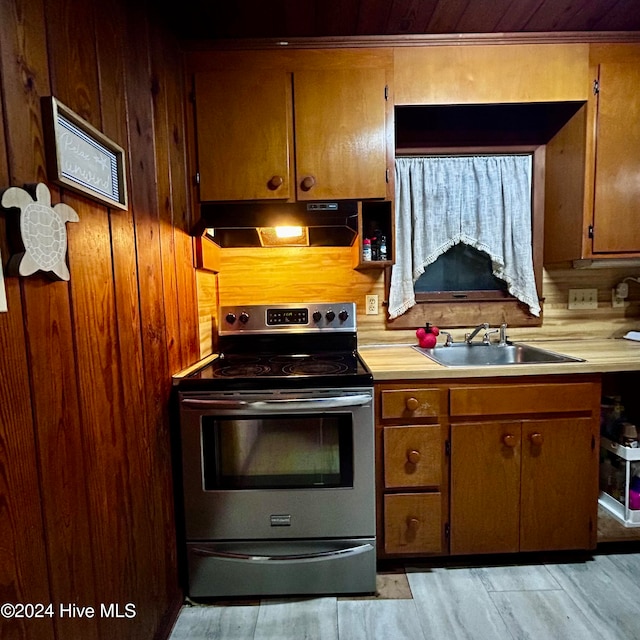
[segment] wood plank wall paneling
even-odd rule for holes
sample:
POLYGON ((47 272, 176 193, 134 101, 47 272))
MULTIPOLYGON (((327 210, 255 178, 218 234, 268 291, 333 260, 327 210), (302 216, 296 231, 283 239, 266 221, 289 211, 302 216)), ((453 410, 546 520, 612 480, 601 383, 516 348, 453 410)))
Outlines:
MULTIPOLYGON (((0 601, 70 603, 98 607, 100 602, 136 605, 136 619, 73 618, 33 621, 0 621, 1 638, 40 640, 127 638, 143 640, 166 637, 182 600, 177 574, 168 409, 171 374, 199 358, 195 277, 186 220, 189 216, 186 188, 181 57, 176 42, 153 23, 153 13, 123 0, 113 3, 73 0, 5 0, 0 7, 0 189, 46 180, 39 97, 52 94, 126 149, 130 210, 112 211, 97 202, 51 185, 53 204, 62 200, 77 210, 81 222, 68 224, 70 282, 53 282, 41 273, 28 278, 6 277, 9 313, 0 315, 0 365, 4 375, 0 387, 0 483, 2 552, 0 556, 0 601)), ((0 213, 0 249, 5 270, 10 248, 6 222, 17 222, 16 211, 0 213)))
MULTIPOLYGON (((17 279, 5 275, 9 251, 6 232, 10 222, 4 214, 0 219, 0 251, 2 256, 9 313, 0 313, 0 371, 2 375, 0 391, 0 498, 3 504, 0 513, 0 536, 3 542, 0 557, 0 599, 4 602, 51 602, 42 511, 40 507, 42 499, 33 419, 27 350, 20 285, 17 279)), ((3 90, 0 102, 0 190, 14 181, 32 180, 42 176, 44 162, 41 130, 39 126, 39 90, 48 88, 48 71, 43 53, 42 5, 36 1, 19 10, 12 2, 1 2, 0 7, 0 77, 3 83, 15 88, 10 94, 3 90), (23 126, 14 130, 8 124, 22 120, 23 126), (40 26, 36 30, 29 27, 33 24, 40 26)), ((26 640, 33 636, 33 625, 26 619, 20 620, 0 618, 0 637, 26 640)), ((45 620, 38 624, 37 640, 54 639, 54 627, 51 621, 45 620)))
MULTIPOLYGON (((209 282, 198 272, 198 294, 200 318, 205 319, 215 313, 216 305, 307 301, 355 301, 358 309, 358 344, 415 343, 415 332, 411 330, 386 330, 383 302, 385 298, 384 274, 381 270, 356 271, 352 269, 351 248, 332 248, 266 248, 222 249, 219 278, 219 301, 215 299, 209 282), (378 294, 381 313, 377 315, 364 315, 366 294, 378 294)), ((527 340, 580 337, 593 338, 621 337, 627 330, 640 329, 640 286, 630 285, 630 306, 625 309, 611 308, 611 289, 626 276, 640 274, 640 269, 574 269, 568 264, 543 271, 544 317, 542 327, 518 328, 510 327, 508 333, 513 340, 527 340), (569 288, 598 288, 599 306, 598 310, 576 311, 566 309, 569 288)), ((452 329, 454 339, 462 339, 467 328, 452 329)))

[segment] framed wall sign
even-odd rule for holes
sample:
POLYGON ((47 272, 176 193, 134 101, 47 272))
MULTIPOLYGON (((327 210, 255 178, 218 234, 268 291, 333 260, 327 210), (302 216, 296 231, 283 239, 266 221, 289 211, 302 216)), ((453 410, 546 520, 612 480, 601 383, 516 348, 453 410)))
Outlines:
POLYGON ((49 180, 113 207, 127 210, 127 195, 124 150, 54 97, 48 96, 42 98, 42 109, 47 161, 47 169, 49 180))

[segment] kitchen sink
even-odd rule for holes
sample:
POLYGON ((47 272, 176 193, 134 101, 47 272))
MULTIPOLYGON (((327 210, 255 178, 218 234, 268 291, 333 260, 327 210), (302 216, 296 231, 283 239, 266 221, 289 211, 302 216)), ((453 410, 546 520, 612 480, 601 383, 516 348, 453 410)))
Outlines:
POLYGON ((472 343, 460 342, 462 343, 454 343, 449 346, 437 346, 433 348, 423 348, 416 346, 412 347, 439 364, 450 367, 463 366, 496 366, 521 364, 563 363, 572 362, 584 362, 584 359, 574 357, 519 343, 494 344, 472 343))

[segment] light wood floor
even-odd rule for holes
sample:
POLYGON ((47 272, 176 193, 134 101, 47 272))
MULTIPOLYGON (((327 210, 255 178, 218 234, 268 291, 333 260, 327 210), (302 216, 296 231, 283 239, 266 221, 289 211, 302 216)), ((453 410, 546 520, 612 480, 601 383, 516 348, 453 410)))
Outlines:
POLYGON ((366 597, 322 597, 269 599, 210 603, 183 607, 170 640, 553 640, 640 640, 640 552, 633 540, 640 540, 640 528, 626 528, 600 510, 599 519, 599 540, 603 543, 593 555, 570 554, 561 558, 554 554, 547 558, 511 564, 506 557, 466 560, 457 559, 418 563, 379 571, 377 595, 366 597), (611 546, 613 541, 627 541, 625 546, 611 546))

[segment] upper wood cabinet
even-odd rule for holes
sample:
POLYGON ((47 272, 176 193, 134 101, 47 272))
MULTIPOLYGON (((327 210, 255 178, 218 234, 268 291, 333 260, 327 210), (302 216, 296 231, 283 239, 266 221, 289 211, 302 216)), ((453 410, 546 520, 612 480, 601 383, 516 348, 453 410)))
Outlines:
POLYGON ((638 212, 640 196, 640 90, 640 56, 636 62, 604 62, 598 66, 598 84, 595 153, 595 173, 593 219, 593 253, 610 252, 640 252, 640 216, 638 212))
POLYGON ((396 105, 481 104, 586 100, 588 93, 588 44, 577 44, 467 45, 457 44, 449 46, 399 47, 394 50, 394 88, 396 105))
POLYGON ((295 192, 291 161, 293 145, 291 75, 282 71, 269 73, 247 70, 240 73, 233 71, 214 71, 195 74, 195 103, 198 167, 200 178, 200 200, 205 201, 217 201, 290 199, 295 192))
POLYGON ((385 71, 380 69, 301 70, 294 74, 295 149, 296 159, 296 195, 298 200, 355 199, 385 198, 387 186, 387 162, 385 124, 385 71))
POLYGON ((640 219, 637 214, 640 167, 640 95, 636 89, 640 82, 640 45, 593 45, 590 56, 591 61, 589 85, 591 89, 589 101, 547 145, 545 192, 545 241, 544 258, 546 263, 585 259, 636 257, 640 255, 640 219))
POLYGON ((387 197, 388 160, 387 143, 387 80, 384 66, 358 66, 335 63, 335 55, 328 55, 326 69, 313 64, 304 67, 305 51, 300 51, 299 56, 287 58, 266 68, 240 68, 225 70, 208 70, 195 73, 195 123, 197 147, 197 169, 200 175, 200 201, 276 200, 383 199, 387 197))

